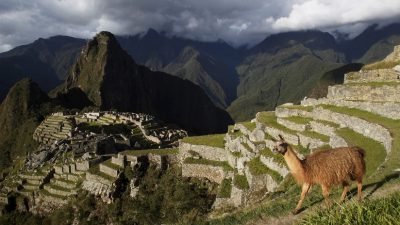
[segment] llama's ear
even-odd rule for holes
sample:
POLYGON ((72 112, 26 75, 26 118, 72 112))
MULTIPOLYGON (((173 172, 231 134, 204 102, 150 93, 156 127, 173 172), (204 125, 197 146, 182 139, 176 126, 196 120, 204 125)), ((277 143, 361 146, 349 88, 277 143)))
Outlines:
POLYGON ((272 142, 277 142, 277 140, 275 138, 271 137, 270 136, 270 140, 274 141, 272 142))
POLYGON ((282 135, 280 134, 278 135, 281 141, 285 142, 285 141, 282 135))

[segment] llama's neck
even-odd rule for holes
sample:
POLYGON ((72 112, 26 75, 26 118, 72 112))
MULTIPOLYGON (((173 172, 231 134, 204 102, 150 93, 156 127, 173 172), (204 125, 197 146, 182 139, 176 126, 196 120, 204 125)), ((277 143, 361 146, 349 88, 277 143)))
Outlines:
POLYGON ((291 173, 296 180, 297 182, 302 183, 304 182, 304 169, 302 164, 300 160, 297 156, 296 154, 291 147, 292 146, 288 146, 288 148, 284 156, 284 158, 291 172, 291 173))

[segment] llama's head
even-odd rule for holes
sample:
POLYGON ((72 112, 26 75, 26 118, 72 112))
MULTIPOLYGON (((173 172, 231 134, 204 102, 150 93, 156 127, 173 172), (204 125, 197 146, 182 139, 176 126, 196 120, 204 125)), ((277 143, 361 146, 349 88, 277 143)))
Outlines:
POLYGON ((274 140, 274 146, 272 150, 272 152, 277 153, 279 153, 283 155, 287 152, 288 146, 288 144, 281 135, 278 135, 280 139, 281 140, 274 140))

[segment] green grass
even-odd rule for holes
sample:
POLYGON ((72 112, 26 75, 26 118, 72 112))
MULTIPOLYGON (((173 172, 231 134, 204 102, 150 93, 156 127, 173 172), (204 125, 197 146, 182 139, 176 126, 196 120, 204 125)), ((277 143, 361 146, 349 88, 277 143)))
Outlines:
POLYGON ((271 127, 278 129, 284 132, 289 134, 296 135, 299 133, 312 138, 316 138, 321 140, 325 142, 329 142, 329 137, 325 135, 310 131, 297 132, 277 123, 275 114, 272 112, 261 112, 263 113, 259 113, 259 115, 257 119, 259 122, 271 127))
POLYGON ((232 185, 232 179, 224 179, 221 184, 220 186, 220 190, 218 194, 218 197, 221 198, 229 198, 231 197, 232 185))
POLYGON ((274 162, 280 165, 286 165, 285 161, 283 156, 279 154, 274 154, 269 148, 265 148, 260 151, 260 154, 268 158, 272 158, 274 162))
POLYGON ((225 143, 224 142, 224 138, 225 134, 213 134, 215 135, 210 135, 196 136, 186 137, 182 139, 183 142, 196 145, 205 145, 209 146, 214 147, 224 148, 225 143))
POLYGON ((259 175, 267 174, 271 176, 275 181, 279 183, 279 182, 283 180, 283 177, 277 172, 269 168, 261 162, 259 157, 255 157, 257 158, 254 158, 248 162, 249 169, 251 174, 256 176, 259 175))
POLYGON ((242 156, 241 152, 231 152, 232 155, 238 158, 242 156))
POLYGON ((296 135, 296 131, 290 129, 282 125, 277 123, 275 113, 273 112, 261 112, 258 114, 257 121, 259 121, 261 123, 283 131, 284 132, 291 134, 296 135))
POLYGON ((130 155, 137 156, 146 155, 152 153, 150 154, 161 155, 166 155, 177 154, 179 153, 179 149, 177 148, 171 148, 167 149, 156 149, 138 150, 127 150, 121 153, 125 155, 130 155))
POLYGON ((243 175, 235 174, 234 179, 234 183, 235 187, 236 187, 242 190, 245 190, 249 189, 249 184, 247 180, 246 176, 243 175))
POLYGON ((234 169, 225 161, 217 161, 205 159, 204 158, 196 159, 189 157, 184 160, 184 163, 189 164, 199 164, 208 165, 212 166, 221 167, 226 171, 234 171, 234 169))
POLYGON ((308 215, 298 223, 303 225, 332 224, 355 224, 364 225, 387 224, 399 224, 400 212, 400 191, 385 198, 374 200, 367 200, 361 204, 357 202, 353 201, 343 206, 337 205, 329 209, 318 210, 308 215))
POLYGON ((308 130, 301 132, 298 133, 305 135, 305 136, 313 138, 318 139, 324 142, 329 142, 330 138, 330 137, 313 131, 306 131, 308 130))
POLYGON ((107 160, 101 163, 104 165, 115 170, 119 170, 121 167, 119 165, 112 163, 111 159, 107 160))
POLYGON ((362 70, 370 70, 383 69, 387 69, 395 67, 395 66, 400 64, 400 61, 382 61, 367 65, 366 64, 363 68, 362 66, 362 70))
POLYGON ((242 122, 238 124, 241 124, 246 127, 249 131, 253 131, 256 127, 256 123, 254 123, 247 121, 249 122, 242 122))
MULTIPOLYGON (((396 120, 387 118, 373 113, 357 109, 327 105, 322 105, 323 108, 336 112, 358 117, 367 121, 378 124, 388 129, 393 138, 392 146, 392 150, 389 155, 387 160, 384 164, 384 169, 379 172, 381 173, 374 175, 374 179, 381 179, 384 177, 392 174, 394 169, 399 168, 400 154, 400 120, 396 120)), ((367 158, 369 154, 376 154, 372 151, 377 151, 371 148, 371 153, 367 152, 367 158)), ((376 159, 372 158, 373 162, 376 159)), ((363 139, 367 141, 367 138, 363 139)), ((368 161, 367 164, 368 167, 368 161)))
POLYGON ((334 128, 339 128, 340 126, 340 125, 329 121, 321 120, 315 120, 315 121, 324 125, 330 126, 334 128))
POLYGON ((243 142, 241 143, 249 152, 253 152, 253 151, 249 145, 247 143, 243 142))
POLYGON ((313 106, 309 106, 295 105, 280 105, 282 106, 278 106, 278 108, 281 108, 296 109, 305 111, 310 112, 313 110, 313 106))
POLYGON ((284 118, 284 119, 297 124, 307 124, 311 121, 313 120, 311 118, 307 118, 298 116, 294 116, 292 117, 288 117, 284 118))

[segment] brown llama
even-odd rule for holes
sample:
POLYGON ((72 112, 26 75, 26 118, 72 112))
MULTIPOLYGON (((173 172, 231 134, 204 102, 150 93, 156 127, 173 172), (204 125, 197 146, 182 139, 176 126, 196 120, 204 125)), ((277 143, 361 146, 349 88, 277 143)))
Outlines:
POLYGON ((298 184, 302 186, 302 190, 300 199, 293 213, 297 214, 299 211, 306 195, 310 189, 312 185, 317 184, 321 185, 323 196, 324 196, 326 205, 329 205, 329 191, 331 187, 341 185, 343 186, 343 190, 340 201, 341 203, 345 200, 349 187, 349 181, 352 180, 357 182, 358 192, 358 200, 360 201, 362 197, 361 193, 362 189, 362 180, 365 173, 365 160, 364 162, 365 151, 359 147, 343 147, 316 152, 308 156, 304 160, 300 160, 289 144, 284 139, 280 134, 279 136, 280 140, 275 142, 273 152, 282 154, 293 176, 298 184))

